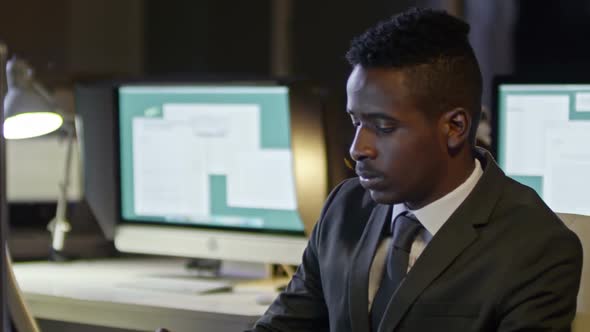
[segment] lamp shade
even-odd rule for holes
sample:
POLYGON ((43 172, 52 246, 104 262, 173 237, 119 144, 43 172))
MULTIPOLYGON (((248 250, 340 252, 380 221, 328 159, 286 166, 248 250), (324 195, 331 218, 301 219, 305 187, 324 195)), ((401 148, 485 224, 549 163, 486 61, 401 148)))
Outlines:
POLYGON ((44 135, 52 132, 60 128, 63 122, 63 118, 60 113, 56 104, 47 91, 33 79, 33 71, 27 63, 18 59, 13 59, 8 62, 6 70, 7 74, 8 91, 4 101, 4 110, 5 114, 4 129, 4 136, 8 139, 16 139, 29 138, 44 135))

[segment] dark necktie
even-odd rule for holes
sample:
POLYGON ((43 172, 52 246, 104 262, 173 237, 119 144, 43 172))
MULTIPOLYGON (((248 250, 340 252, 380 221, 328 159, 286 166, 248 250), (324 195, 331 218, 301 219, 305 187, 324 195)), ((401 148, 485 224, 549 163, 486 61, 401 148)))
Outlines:
POLYGON ((376 331, 383 316, 389 301, 397 289, 400 283, 406 275, 408 269, 409 255, 412 245, 422 226, 418 220, 413 216, 402 214, 395 218, 393 225, 393 232, 392 244, 389 248, 384 268, 382 281, 374 298, 370 313, 372 330, 376 331))

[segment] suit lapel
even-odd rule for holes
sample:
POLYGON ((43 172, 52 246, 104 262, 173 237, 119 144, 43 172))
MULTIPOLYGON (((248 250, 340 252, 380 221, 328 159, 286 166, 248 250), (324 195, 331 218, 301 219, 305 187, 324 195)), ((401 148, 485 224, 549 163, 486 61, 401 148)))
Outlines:
POLYGON ((386 315, 382 321, 378 331, 391 331, 396 327, 415 300, 430 283, 447 268, 460 253, 476 239, 477 235, 471 224, 467 224, 456 222, 451 224, 445 224, 432 240, 416 262, 390 301, 386 310, 386 315))
POLYGON ((354 331, 364 332, 369 330, 368 309, 368 284, 370 267, 382 234, 383 227, 391 220, 391 206, 385 205, 376 205, 372 212, 359 242, 355 251, 349 273, 348 289, 349 301, 349 311, 351 322, 351 330, 354 331))
POLYGON ((394 330, 415 300, 432 281, 437 277, 472 243, 477 239, 477 233, 474 226, 486 224, 502 192, 504 175, 498 167, 489 153, 477 151, 484 167, 484 173, 476 186, 467 198, 451 216, 432 239, 418 259, 390 301, 386 310, 386 314, 379 327, 378 332, 388 332, 394 330))

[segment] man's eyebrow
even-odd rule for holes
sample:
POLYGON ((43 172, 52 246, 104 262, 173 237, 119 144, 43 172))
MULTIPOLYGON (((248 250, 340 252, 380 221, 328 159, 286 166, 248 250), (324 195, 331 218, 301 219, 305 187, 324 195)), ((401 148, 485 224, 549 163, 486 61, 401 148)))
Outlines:
POLYGON ((384 120, 396 122, 400 122, 399 120, 385 113, 379 112, 359 112, 348 109, 347 108, 347 113, 351 116, 360 117, 358 118, 369 120, 384 120))

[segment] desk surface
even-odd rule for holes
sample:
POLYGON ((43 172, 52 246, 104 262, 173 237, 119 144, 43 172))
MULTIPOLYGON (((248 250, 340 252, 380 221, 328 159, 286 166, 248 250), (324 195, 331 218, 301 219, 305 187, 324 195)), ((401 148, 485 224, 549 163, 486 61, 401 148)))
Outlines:
POLYGON ((175 332, 192 331, 239 331, 251 326, 259 316, 263 314, 268 306, 256 303, 259 296, 273 296, 277 293, 261 293, 261 291, 245 290, 207 294, 186 294, 182 292, 125 288, 118 285, 141 276, 168 275, 178 277, 188 273, 184 268, 183 261, 172 259, 114 259, 98 261, 82 261, 63 263, 19 263, 14 265, 14 271, 22 291, 35 317, 53 320, 142 331, 154 331, 159 327, 166 327, 175 332))

